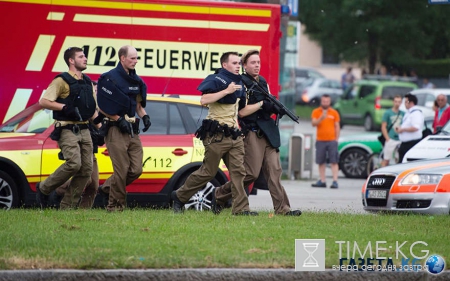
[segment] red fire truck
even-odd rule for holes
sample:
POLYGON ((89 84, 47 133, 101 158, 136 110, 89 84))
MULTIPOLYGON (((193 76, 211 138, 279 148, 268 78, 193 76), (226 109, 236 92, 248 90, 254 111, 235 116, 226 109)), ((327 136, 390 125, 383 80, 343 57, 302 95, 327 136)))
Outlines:
POLYGON ((268 80, 272 93, 277 95, 278 90, 280 30, 280 5, 180 0, 170 1, 164 0, 104 1, 20 0, 0 0, 0 8, 2 12, 0 38, 1 38, 0 51, 5 59, 0 77, 0 124, 25 108, 37 102, 53 78, 60 72, 67 71, 67 67, 63 59, 63 53, 68 47, 77 46, 83 48, 88 59, 88 67, 85 71, 94 81, 103 73, 115 67, 118 61, 118 48, 129 43, 138 50, 139 60, 136 72, 147 82, 149 94, 172 95, 199 95, 197 88, 201 80, 220 66, 219 59, 222 53, 228 51, 237 51, 241 53, 254 48, 261 50, 261 59, 263 63, 262 74, 268 80))

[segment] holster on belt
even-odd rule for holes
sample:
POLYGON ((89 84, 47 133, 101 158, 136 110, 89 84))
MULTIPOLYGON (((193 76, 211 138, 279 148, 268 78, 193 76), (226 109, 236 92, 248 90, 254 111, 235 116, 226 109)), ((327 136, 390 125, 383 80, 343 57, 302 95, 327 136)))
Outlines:
POLYGON ((54 125, 54 129, 52 133, 50 134, 50 138, 55 141, 59 141, 61 135, 62 129, 61 124, 57 122, 54 125))
POLYGON ((98 131, 99 135, 103 137, 106 137, 110 126, 110 122, 107 118, 103 119, 101 123, 102 123, 102 125, 98 131))
POLYGON ((139 118, 135 118, 135 121, 131 123, 132 125, 132 129, 134 133, 135 134, 139 134, 140 132, 139 126, 140 124, 140 120, 139 118))

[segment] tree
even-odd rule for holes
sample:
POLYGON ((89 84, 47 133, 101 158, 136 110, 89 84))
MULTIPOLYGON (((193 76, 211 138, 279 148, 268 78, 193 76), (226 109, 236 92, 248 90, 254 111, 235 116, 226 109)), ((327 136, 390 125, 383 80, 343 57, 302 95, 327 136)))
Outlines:
POLYGON ((299 19, 306 27, 305 31, 312 39, 317 41, 330 52, 340 56, 343 61, 367 63, 369 67, 369 73, 374 73, 376 63, 380 62, 388 66, 398 66, 407 65, 421 59, 447 58, 450 53, 450 33, 447 29, 450 23, 450 5, 430 5, 424 0, 314 0, 300 0, 299 19))

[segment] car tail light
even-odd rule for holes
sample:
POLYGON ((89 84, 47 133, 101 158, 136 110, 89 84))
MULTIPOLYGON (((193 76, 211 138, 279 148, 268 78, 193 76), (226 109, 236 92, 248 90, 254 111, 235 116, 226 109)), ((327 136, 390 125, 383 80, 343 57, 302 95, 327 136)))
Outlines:
POLYGON ((381 109, 381 97, 376 97, 375 100, 375 109, 381 109))
POLYGON ((307 90, 304 90, 302 93, 302 101, 306 103, 310 102, 309 101, 309 98, 307 94, 307 90))

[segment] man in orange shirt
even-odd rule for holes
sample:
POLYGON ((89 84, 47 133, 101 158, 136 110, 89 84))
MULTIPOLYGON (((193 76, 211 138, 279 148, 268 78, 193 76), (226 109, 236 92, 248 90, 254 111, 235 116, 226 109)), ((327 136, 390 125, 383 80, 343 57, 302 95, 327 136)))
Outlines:
POLYGON ((331 166, 333 178, 333 182, 330 188, 338 188, 337 180, 339 167, 338 166, 339 159, 338 152, 338 142, 340 131, 340 117, 338 112, 331 107, 331 99, 329 95, 325 94, 321 98, 321 103, 320 107, 313 110, 311 117, 312 117, 312 126, 317 127, 316 146, 316 162, 319 166, 319 173, 320 179, 315 183, 311 185, 314 187, 326 187, 325 173, 327 158, 327 154, 331 166))

